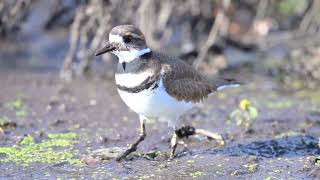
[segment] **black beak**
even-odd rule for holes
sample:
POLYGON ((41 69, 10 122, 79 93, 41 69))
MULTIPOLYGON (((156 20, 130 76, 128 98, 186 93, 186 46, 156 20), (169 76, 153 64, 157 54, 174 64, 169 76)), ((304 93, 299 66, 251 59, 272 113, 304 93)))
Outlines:
POLYGON ((106 46, 96 52, 95 55, 98 56, 108 52, 112 51, 116 49, 112 44, 108 42, 106 46))

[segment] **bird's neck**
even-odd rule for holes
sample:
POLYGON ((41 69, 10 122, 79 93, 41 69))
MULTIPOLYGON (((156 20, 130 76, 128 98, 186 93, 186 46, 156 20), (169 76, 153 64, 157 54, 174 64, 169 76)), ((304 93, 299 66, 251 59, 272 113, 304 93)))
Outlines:
POLYGON ((129 88, 136 87, 137 87, 145 83, 150 83, 149 79, 150 80, 153 80, 158 78, 159 77, 159 73, 161 69, 161 65, 158 61, 154 59, 153 54, 154 53, 146 53, 131 61, 127 63, 124 70, 123 65, 122 63, 118 63, 118 65, 117 70, 115 74, 115 78, 117 85, 129 88))
POLYGON ((132 49, 128 51, 115 51, 114 54, 119 58, 119 62, 120 64, 125 63, 129 63, 133 61, 143 55, 151 52, 150 48, 146 48, 142 49, 132 49))
POLYGON ((117 71, 116 73, 124 74, 133 73, 140 73, 140 72, 148 70, 149 67, 150 69, 150 64, 152 64, 149 57, 151 57, 148 55, 151 55, 151 51, 148 52, 150 53, 144 53, 130 61, 121 61, 119 58, 119 62, 117 67, 117 71))

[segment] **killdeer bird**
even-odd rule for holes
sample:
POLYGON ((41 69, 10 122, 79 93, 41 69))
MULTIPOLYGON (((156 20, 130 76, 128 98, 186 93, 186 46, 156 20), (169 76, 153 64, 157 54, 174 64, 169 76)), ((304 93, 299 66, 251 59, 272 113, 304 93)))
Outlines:
MULTIPOLYGON (((148 47, 143 34, 138 28, 133 25, 120 25, 113 28, 109 34, 109 40, 104 47, 96 52, 96 56, 109 52, 116 55, 119 59, 115 79, 118 91, 122 99, 127 105, 131 109, 139 115, 140 121, 140 134, 137 140, 129 146, 127 150, 116 159, 118 161, 122 159, 132 152, 136 150, 139 143, 146 138, 145 122, 148 118, 163 120, 168 122, 168 126, 172 127, 174 131, 171 143, 170 159, 174 158, 177 145, 177 138, 192 135, 196 133, 196 129, 192 127, 181 127, 180 115, 191 109, 194 105, 203 101, 211 94, 227 86, 235 86, 238 85, 229 80, 222 81, 219 83, 213 83, 201 76, 198 72, 185 62, 177 58, 153 51, 148 47)), ((220 140, 223 140, 218 136, 216 137, 220 140)))

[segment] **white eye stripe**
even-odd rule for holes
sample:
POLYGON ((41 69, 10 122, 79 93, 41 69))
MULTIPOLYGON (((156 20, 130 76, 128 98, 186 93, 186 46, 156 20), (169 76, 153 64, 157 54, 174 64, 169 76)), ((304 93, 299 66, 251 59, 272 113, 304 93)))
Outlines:
POLYGON ((109 34, 109 42, 112 42, 123 43, 123 38, 121 36, 117 35, 109 34))

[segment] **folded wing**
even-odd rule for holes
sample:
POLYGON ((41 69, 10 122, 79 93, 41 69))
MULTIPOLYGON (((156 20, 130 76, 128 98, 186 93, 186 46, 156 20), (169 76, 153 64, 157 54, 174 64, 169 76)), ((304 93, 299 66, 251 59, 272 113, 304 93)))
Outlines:
POLYGON ((183 101, 190 102, 198 102, 208 97, 208 95, 218 88, 213 84, 212 84, 203 77, 195 70, 191 66, 184 62, 178 59, 167 59, 167 61, 163 63, 162 68, 162 75, 164 76, 163 80, 167 93, 174 97, 180 101, 185 100, 183 101))

